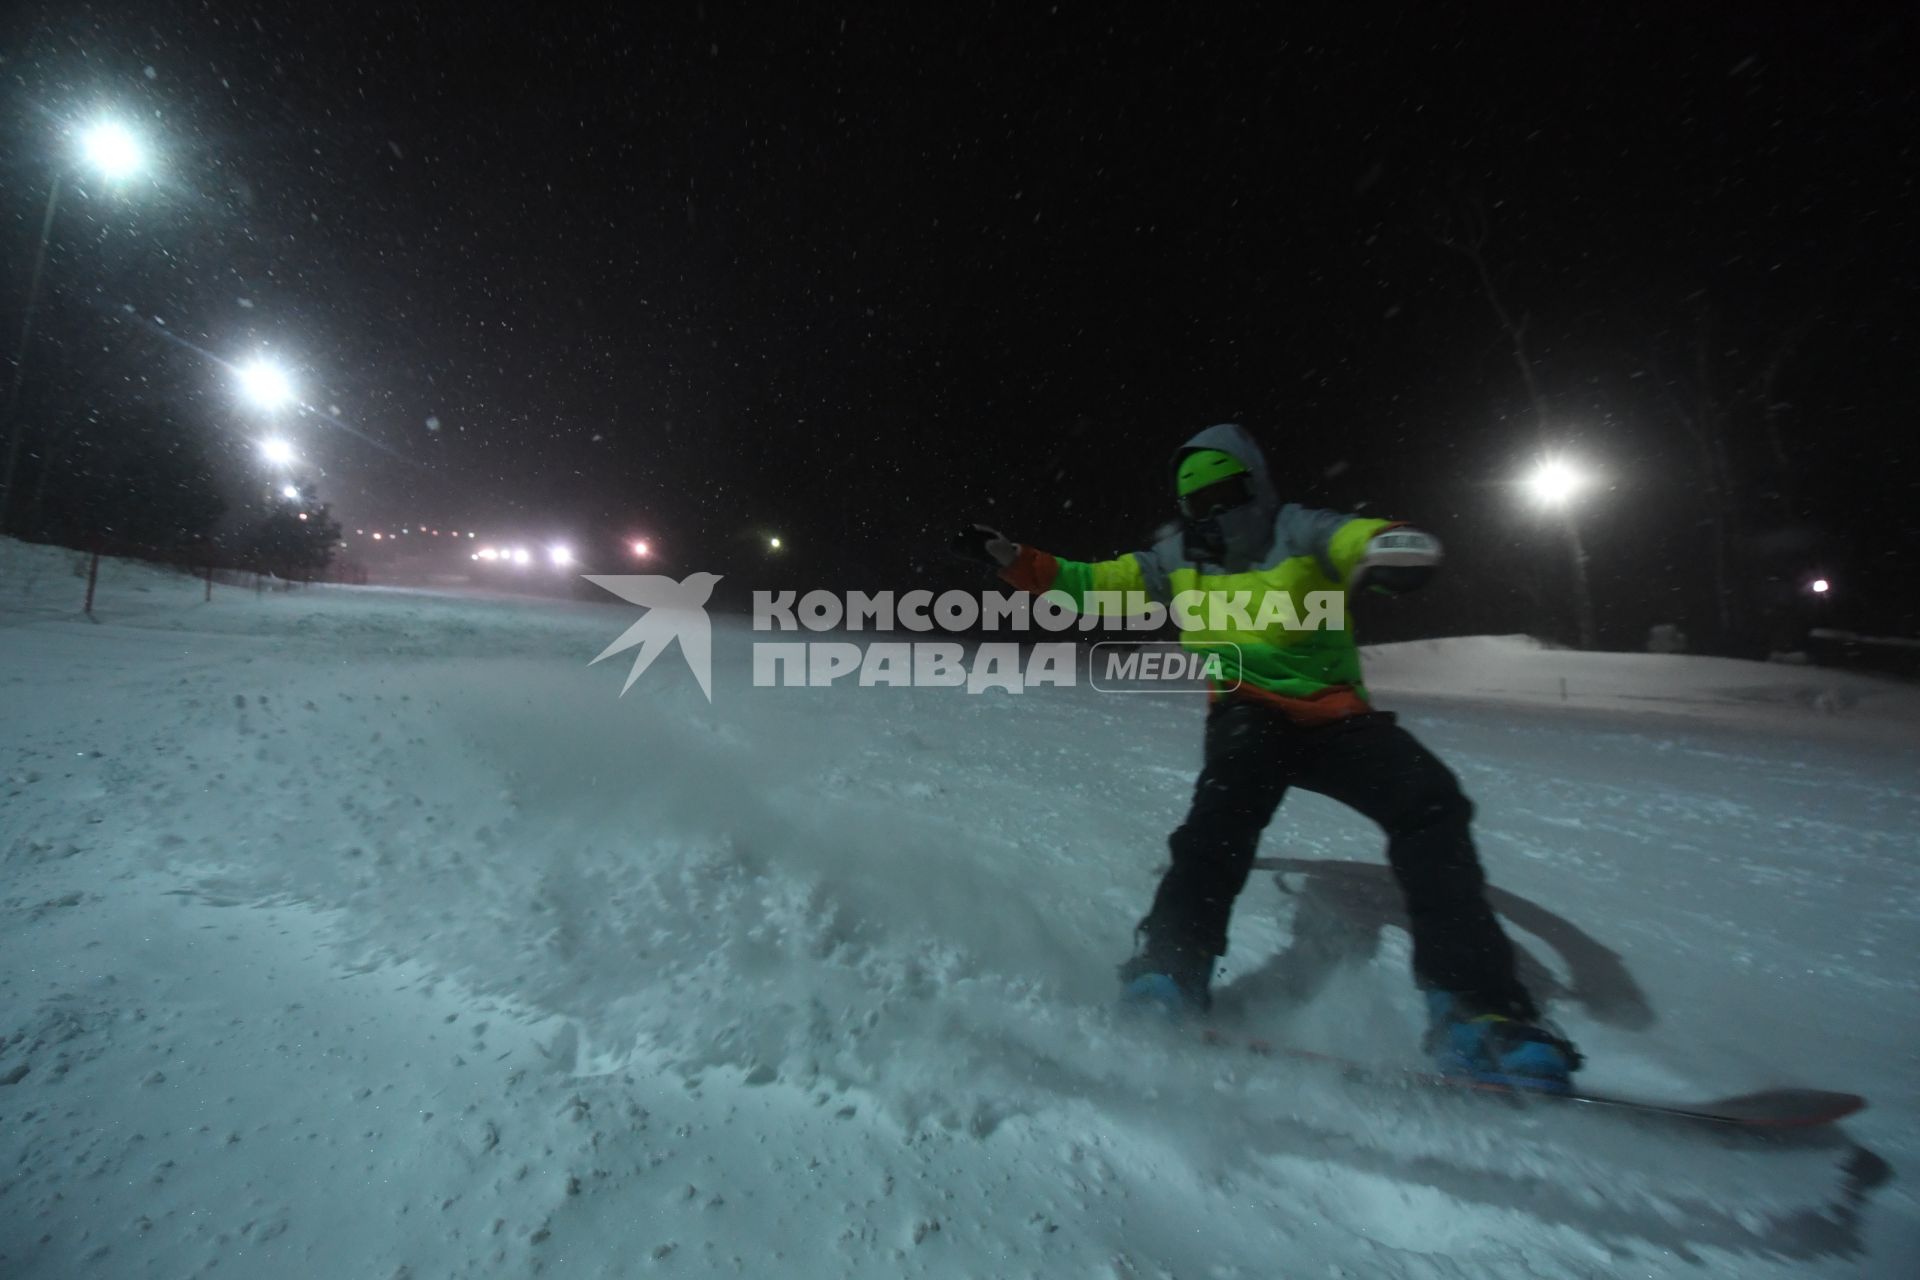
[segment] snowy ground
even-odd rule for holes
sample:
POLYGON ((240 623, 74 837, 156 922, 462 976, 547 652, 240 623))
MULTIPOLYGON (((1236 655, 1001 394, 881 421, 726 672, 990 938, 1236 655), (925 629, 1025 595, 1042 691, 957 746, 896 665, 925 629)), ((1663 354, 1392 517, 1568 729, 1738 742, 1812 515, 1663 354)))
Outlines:
MULTIPOLYGON (((1696 1099, 1789 1082, 1867 1093, 1870 1110, 1804 1142, 1762 1144, 1572 1112, 1352 1083, 1319 1066, 1249 1058, 1114 1022, 1106 1002, 1197 765, 1199 709, 1189 701, 1066 690, 975 697, 947 689, 751 690, 744 631, 719 627, 712 706, 673 658, 618 700, 625 662, 585 665, 633 616, 626 608, 331 588, 262 597, 109 564, 95 624, 75 616, 81 587, 65 555, 0 542, 0 1272, 10 1277, 607 1275, 1193 1277, 1912 1276, 1920 1251, 1920 726, 1913 687, 1812 669, 1669 657, 1566 655, 1490 638, 1396 646, 1371 655, 1377 694, 1451 762, 1477 801, 1482 855, 1555 1014, 1592 1057, 1588 1085, 1696 1099)), ((1388 1063, 1416 1063, 1417 1009, 1373 831, 1325 801, 1290 797, 1263 854, 1363 865, 1257 874, 1241 905, 1221 1017, 1284 1040, 1388 1063)))

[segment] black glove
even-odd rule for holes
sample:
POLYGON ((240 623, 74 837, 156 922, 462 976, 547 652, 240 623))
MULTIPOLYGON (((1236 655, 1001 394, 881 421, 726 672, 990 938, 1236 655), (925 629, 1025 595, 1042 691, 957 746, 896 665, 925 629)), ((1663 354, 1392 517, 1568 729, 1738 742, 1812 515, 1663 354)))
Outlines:
POLYGON ((999 531, 983 524, 975 524, 956 533, 949 544, 949 550, 956 556, 997 569, 1012 563, 1018 554, 1018 545, 1005 538, 999 531))
POLYGON ((1421 588, 1430 580, 1436 570, 1431 566, 1399 566, 1395 567, 1369 567, 1364 574, 1364 589, 1369 593, 1386 596, 1398 596, 1408 594, 1421 588))

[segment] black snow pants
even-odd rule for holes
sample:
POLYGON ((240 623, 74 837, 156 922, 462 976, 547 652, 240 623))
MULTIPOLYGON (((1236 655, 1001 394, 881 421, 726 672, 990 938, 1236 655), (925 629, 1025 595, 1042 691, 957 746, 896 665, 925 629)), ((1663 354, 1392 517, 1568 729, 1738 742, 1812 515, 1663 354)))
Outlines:
POLYGON ((1185 822, 1170 836, 1172 863, 1141 926, 1145 956, 1195 992, 1204 993, 1217 957, 1225 953, 1231 906, 1248 879, 1259 838, 1289 787, 1298 786, 1341 802, 1381 825, 1388 839, 1387 855, 1405 901, 1412 936, 1414 977, 1421 986, 1452 991, 1483 1011, 1533 1019, 1539 1013, 1516 975, 1513 949, 1484 896, 1484 878, 1468 828, 1473 809, 1452 773, 1387 713, 1367 713, 1321 726, 1299 727, 1274 710, 1252 700, 1227 698, 1213 704, 1206 723, 1204 763, 1185 822))

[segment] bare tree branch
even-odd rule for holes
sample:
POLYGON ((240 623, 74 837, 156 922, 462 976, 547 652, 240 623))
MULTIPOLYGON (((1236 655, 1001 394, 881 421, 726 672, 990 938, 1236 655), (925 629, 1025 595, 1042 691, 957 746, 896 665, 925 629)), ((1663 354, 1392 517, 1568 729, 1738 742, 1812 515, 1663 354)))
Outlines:
POLYGON ((1508 307, 1488 265, 1485 248, 1490 232, 1490 222, 1483 200, 1456 192, 1450 204, 1447 221, 1435 239, 1441 245, 1464 256, 1473 266, 1483 292, 1509 342, 1512 357, 1519 371, 1535 415, 1537 432, 1544 444, 1549 430, 1550 412, 1546 396, 1538 381, 1526 340, 1530 316, 1523 312, 1517 319, 1508 307))

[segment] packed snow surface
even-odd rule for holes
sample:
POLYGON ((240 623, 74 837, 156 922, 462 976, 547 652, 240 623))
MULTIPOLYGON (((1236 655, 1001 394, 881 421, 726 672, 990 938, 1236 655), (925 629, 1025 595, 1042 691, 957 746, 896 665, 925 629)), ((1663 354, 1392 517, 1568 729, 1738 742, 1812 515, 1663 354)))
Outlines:
MULTIPOLYGON (((636 1275, 1178 1277, 1913 1276, 1920 1251, 1920 698, 1912 686, 1812 668, 1669 656, 1568 654, 1507 637, 1431 641, 1370 651, 1374 695, 1449 761, 1476 802, 1479 847, 1536 989, 1590 1057, 1586 1086, 1689 1101, 1791 1083, 1867 1094, 1869 1110, 1799 1141, 1769 1141, 1359 1080, 1317 1063, 1258 1057, 1115 1017, 1114 980, 1197 769, 1201 710, 1191 697, 887 688, 753 689, 745 623, 717 620, 712 703, 671 652, 620 698, 627 659, 587 665, 639 613, 629 606, 336 588, 256 594, 108 561, 90 622, 70 554, 0 542, 0 1118, 0 1273, 13 1277, 636 1275)), ((1295 793, 1274 822, 1238 914, 1217 1016, 1223 1027, 1387 1066, 1418 1065, 1419 1010, 1377 831, 1325 800, 1295 793)))

